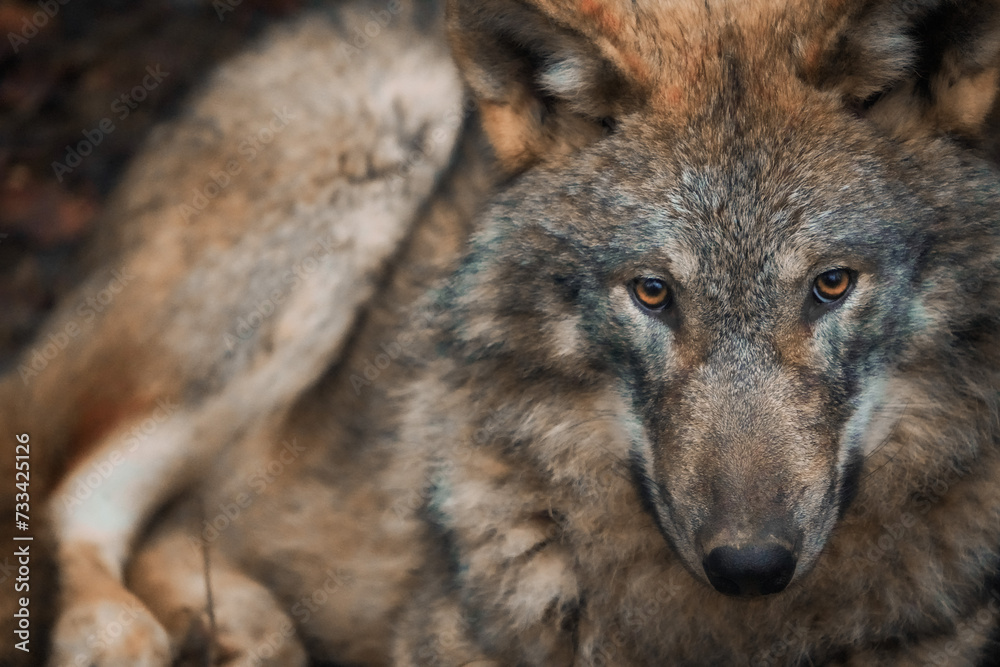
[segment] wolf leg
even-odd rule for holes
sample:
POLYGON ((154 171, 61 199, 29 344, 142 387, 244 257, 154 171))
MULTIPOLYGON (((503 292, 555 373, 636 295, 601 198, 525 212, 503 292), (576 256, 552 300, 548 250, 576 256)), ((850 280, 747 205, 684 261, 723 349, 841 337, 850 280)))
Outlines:
POLYGON ((146 607, 110 574, 100 558, 89 545, 72 544, 61 546, 63 564, 61 594, 64 606, 54 633, 58 639, 53 644, 50 664, 56 667, 97 664, 103 667, 158 667, 171 664, 172 654, 167 633, 146 607), (66 557, 66 552, 72 552, 72 557, 66 557))
POLYGON ((173 523, 158 531, 136 556, 126 575, 131 588, 163 624, 169 634, 180 664, 253 665, 291 667, 307 664, 308 660, 291 619, 265 588, 245 575, 213 548, 206 556, 205 549, 212 549, 173 523), (211 605, 207 600, 211 589, 211 605))
POLYGON ((190 448, 183 445, 196 440, 188 430, 193 419, 182 409, 158 427, 142 448, 129 448, 126 435, 131 422, 112 433, 63 479, 48 501, 47 508, 59 545, 61 616, 54 631, 53 656, 54 665, 162 665, 170 663, 171 653, 167 633, 141 602, 124 588, 122 576, 132 542, 164 496, 179 485, 188 472, 190 448))

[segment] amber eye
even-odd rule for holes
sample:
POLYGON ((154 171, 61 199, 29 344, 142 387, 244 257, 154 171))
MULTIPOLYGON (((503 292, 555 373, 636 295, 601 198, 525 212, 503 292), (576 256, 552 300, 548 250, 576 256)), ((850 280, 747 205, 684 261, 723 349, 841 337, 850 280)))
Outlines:
POLYGON ((658 278, 652 277, 638 278, 634 284, 634 292, 637 299, 642 305, 651 310, 660 310, 665 308, 670 304, 672 297, 670 289, 664 281, 658 278))
POLYGON ((815 297, 820 303, 829 304, 833 303, 843 298, 849 291, 852 284, 852 274, 848 269, 838 268, 826 272, 817 277, 814 283, 813 289, 813 293, 815 297))

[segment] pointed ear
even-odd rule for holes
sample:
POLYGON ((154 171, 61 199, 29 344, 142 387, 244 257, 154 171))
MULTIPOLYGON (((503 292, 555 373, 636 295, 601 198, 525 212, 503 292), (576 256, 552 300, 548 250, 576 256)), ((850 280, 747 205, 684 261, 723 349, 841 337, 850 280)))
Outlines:
POLYGON ((453 0, 448 7, 448 29, 454 56, 479 106, 483 125, 501 163, 513 174, 534 164, 554 161, 601 137, 613 125, 615 117, 622 112, 637 87, 625 74, 620 55, 608 39, 600 35, 601 21, 587 21, 566 2, 521 2, 517 0, 453 0))
MULTIPOLYGON (((954 134, 970 140, 978 140, 987 128, 1000 85, 1000 0, 863 0, 818 39, 805 59, 805 78, 822 87, 838 90, 858 111, 900 139, 937 134, 954 134)), ((845 5, 842 0, 830 1, 830 5, 845 5)))

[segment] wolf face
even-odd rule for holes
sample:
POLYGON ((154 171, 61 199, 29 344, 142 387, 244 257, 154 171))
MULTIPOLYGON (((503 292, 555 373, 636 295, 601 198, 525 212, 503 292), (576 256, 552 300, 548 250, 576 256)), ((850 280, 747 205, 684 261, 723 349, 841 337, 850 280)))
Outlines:
MULTIPOLYGON (((747 141, 734 136, 706 136, 696 120, 679 137, 674 129, 632 139, 632 119, 622 121, 620 132, 572 160, 564 169, 524 178, 490 214, 498 231, 480 244, 495 247, 490 256, 518 258, 513 267, 501 259, 502 283, 519 287, 492 301, 495 319, 539 332, 553 332, 548 346, 510 351, 534 356, 539 371, 567 365, 594 382, 614 382, 630 409, 621 418, 637 426, 630 453, 637 485, 664 535, 695 575, 729 594, 776 593, 813 564, 837 518, 850 501, 866 449, 867 422, 878 405, 880 387, 907 339, 919 329, 919 280, 927 241, 926 216, 915 196, 879 178, 879 158, 858 149, 849 159, 829 155, 829 146, 839 144, 837 134, 796 136, 792 127, 778 137, 747 141), (848 175, 830 183, 829 172, 848 175)), ((657 126, 645 118, 635 126, 657 126)))
MULTIPOLYGON (((612 386, 625 407, 616 417, 631 437, 606 447, 628 458, 636 491, 662 534, 692 575, 728 595, 776 594, 810 570, 855 493, 868 456, 879 447, 899 412, 885 389, 918 339, 944 335, 942 309, 964 309, 955 298, 943 305, 934 289, 943 271, 954 275, 963 260, 946 252, 937 193, 918 164, 927 157, 872 121, 884 103, 877 97, 859 107, 845 103, 843 94, 808 82, 801 63, 780 51, 784 43, 761 49, 750 26, 723 19, 714 24, 699 23, 679 37, 659 35, 659 62, 682 63, 691 51, 711 55, 692 71, 663 69, 645 98, 634 81, 608 80, 606 71, 548 53, 550 65, 539 77, 550 90, 592 83, 589 111, 598 138, 522 175, 487 213, 484 228, 457 287, 465 303, 455 331, 472 356, 502 358, 523 377, 567 377, 583 386, 612 386), (613 89, 618 107, 603 101, 599 91, 613 89)), ((772 16, 775 25, 795 24, 793 8, 772 16)), ((676 3, 687 21, 698 11, 676 3)), ((544 113, 559 114, 559 102, 549 102, 544 113)))

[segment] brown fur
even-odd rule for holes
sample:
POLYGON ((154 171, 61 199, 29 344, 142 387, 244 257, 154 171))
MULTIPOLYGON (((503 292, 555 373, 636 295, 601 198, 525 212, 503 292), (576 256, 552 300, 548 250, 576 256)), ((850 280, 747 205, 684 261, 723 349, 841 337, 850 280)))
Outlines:
MULTIPOLYGON (((262 38, 262 52, 252 49, 216 73, 178 121, 158 131, 125 177, 93 254, 103 259, 90 280, 69 297, 2 384, 4 433, 29 432, 33 445, 32 471, 33 527, 40 540, 45 518, 59 536, 63 594, 54 661, 99 658, 87 636, 113 620, 100 620, 99 598, 135 600, 121 585, 124 566, 146 523, 232 441, 282 415, 292 400, 336 358, 355 321, 448 160, 461 122, 461 88, 442 41, 422 7, 394 3, 391 10, 375 3, 315 12, 262 38), (49 339, 72 323, 78 327, 66 347, 45 365, 32 366, 49 339), (354 27, 363 32, 371 11, 382 12, 381 39, 353 47, 354 27), (101 312, 88 305, 111 282, 114 270, 131 277, 101 312), (100 466, 114 465, 114 472, 90 489, 86 478, 100 466), (116 514, 135 517, 98 530, 87 523, 116 514), (205 194, 221 173, 231 180, 214 198, 205 194), (239 174, 226 173, 228 161, 236 161, 239 174), (238 329, 252 315, 254 326, 238 329)), ((41 592, 52 581, 39 557, 34 570, 32 599, 45 613, 54 611, 41 592)), ((23 658, 35 662, 51 623, 39 610, 34 653, 23 658)), ((10 623, 17 597, 4 588, 4 623, 10 623)), ((125 633, 157 627, 146 612, 125 633)), ((163 654, 162 643, 145 646, 150 655, 163 654)), ((12 659, 23 657, 4 644, 12 659)))
MULTIPOLYGON (((214 200, 196 237, 167 216, 162 205, 199 182, 188 166, 243 136, 231 100, 257 109, 276 76, 232 93, 224 74, 194 107, 219 124, 219 143, 198 139, 173 154, 162 143, 141 160, 123 190, 121 214, 146 212, 149 231, 117 239, 141 289, 123 292, 120 309, 35 383, 30 403, 52 402, 44 436, 63 452, 80 424, 96 440, 50 497, 64 585, 55 642, 56 664, 82 653, 99 664, 186 657, 205 645, 224 662, 298 663, 309 656, 352 664, 446 665, 977 664, 996 650, 1000 437, 1000 176, 985 155, 1000 66, 1000 7, 995 1, 871 0, 634 3, 630 2, 452 2, 446 17, 455 58, 480 108, 483 129, 509 179, 480 211, 491 177, 473 120, 429 149, 381 220, 380 240, 338 257, 348 268, 304 284, 243 348, 226 355, 213 342, 306 251, 301 241, 328 228, 294 212, 304 198, 292 173, 308 174, 316 207, 333 206, 337 225, 392 192, 359 189, 377 166, 351 166, 380 135, 340 127, 333 142, 297 133, 257 176, 282 194, 262 204, 245 184, 214 200), (60 509, 60 499, 164 397, 179 406, 114 480, 112 500, 140 505, 116 522, 60 509), (795 564, 778 593, 743 599, 722 595, 706 564, 717 549, 751 550, 764 544, 787 551, 795 564), (852 269, 853 291, 837 307, 818 306, 809 291, 814 277, 838 265, 852 269), (121 643, 88 653, 86 634, 138 599, 142 610, 121 643), (629 295, 632 281, 651 275, 669 282, 677 308, 647 313, 629 295), (220 634, 209 638, 197 554, 210 553, 220 634), (264 275, 243 300, 229 287, 258 262, 264 275), (102 390, 108 368, 125 375, 132 401, 102 390), (88 391, 58 393, 71 377, 88 391)), ((433 29, 423 33, 417 15, 393 39, 373 43, 362 61, 403 78, 413 53, 440 65, 433 29)), ((323 52, 324 37, 302 27, 268 47, 276 55, 323 52)), ((456 110, 457 93, 448 102, 402 108, 407 129, 456 110)), ((341 69, 335 75, 362 90, 366 70, 341 69)), ((450 69, 441 66, 439 90, 456 92, 450 69)), ((230 70, 249 77, 258 61, 249 56, 230 70)), ((377 106, 373 124, 393 115, 377 106)), ((179 123, 181 138, 199 125, 179 123)))

